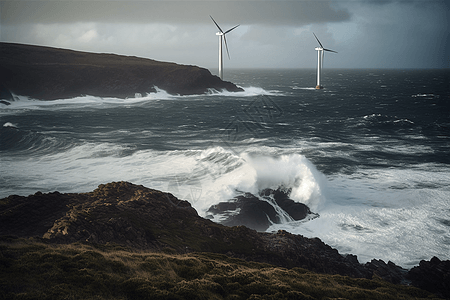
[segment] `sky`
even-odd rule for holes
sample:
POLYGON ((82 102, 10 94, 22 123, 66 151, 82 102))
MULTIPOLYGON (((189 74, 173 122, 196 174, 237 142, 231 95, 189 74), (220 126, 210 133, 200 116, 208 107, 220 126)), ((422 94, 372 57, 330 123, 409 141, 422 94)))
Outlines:
POLYGON ((132 1, 90 0, 78 1, 26 1, 0 1, 0 41, 48 46, 100 53, 111 53, 142 57, 204 67, 215 70, 218 64, 218 43, 217 28, 210 18, 210 14, 225 32, 237 24, 241 25, 226 35, 230 57, 224 56, 224 68, 315 68, 317 61, 315 33, 325 48, 331 49, 339 53, 325 52, 324 68, 450 68, 450 0, 336 0, 332 1, 318 0, 303 0, 297 1, 274 0, 266 1, 254 0, 162 1, 150 0, 132 1))

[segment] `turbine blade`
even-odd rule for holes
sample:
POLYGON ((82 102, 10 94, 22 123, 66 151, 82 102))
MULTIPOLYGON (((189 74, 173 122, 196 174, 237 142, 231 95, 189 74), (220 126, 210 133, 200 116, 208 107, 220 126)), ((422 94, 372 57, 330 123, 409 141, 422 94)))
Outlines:
POLYGON ((322 50, 336 53, 339 53, 335 51, 334 50, 326 49, 325 49, 325 48, 322 50))
POLYGON ((322 49, 323 47, 323 46, 313 31, 313 34, 315 37, 317 41, 321 47, 322 49))
POLYGON ((234 26, 234 27, 230 29, 223 33, 226 34, 238 27, 240 25, 238 25, 234 26))
POLYGON ((226 38, 225 33, 223 36, 225 43, 226 48, 228 57, 230 59, 229 51, 228 48, 226 40, 226 38))
POLYGON ((223 31, 217 23, 212 17, 210 14, 210 17, 217 27, 222 34, 223 32, 223 31))

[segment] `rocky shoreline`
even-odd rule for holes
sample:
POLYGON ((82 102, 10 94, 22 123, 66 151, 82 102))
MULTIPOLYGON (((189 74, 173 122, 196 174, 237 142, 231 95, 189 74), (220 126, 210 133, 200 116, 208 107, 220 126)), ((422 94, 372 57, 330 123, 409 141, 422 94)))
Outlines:
POLYGON ((112 54, 99 54, 47 47, 1 42, 0 47, 0 100, 7 105, 10 101, 14 100, 12 94, 31 97, 35 99, 44 100, 66 99, 84 95, 124 98, 155 92, 157 88, 164 90, 170 94, 178 95, 204 94, 212 89, 218 91, 225 90, 234 92, 243 90, 230 82, 223 81, 218 77, 211 74, 209 70, 196 66, 176 64, 135 57, 112 54))
POLYGON ((264 233, 242 226, 228 227, 200 217, 187 201, 178 199, 170 194, 125 182, 114 182, 100 186, 90 193, 72 193, 64 194, 57 192, 45 194, 38 192, 27 197, 14 195, 0 199, 0 236, 14 236, 24 238, 37 238, 48 243, 64 244, 79 243, 111 245, 118 245, 143 251, 169 252, 178 254, 200 252, 218 253, 248 261, 259 262, 287 268, 299 267, 322 274, 337 274, 357 278, 370 278, 378 277, 391 283, 410 285, 432 292, 441 297, 449 298, 450 261, 442 261, 435 257, 428 261, 421 261, 419 265, 408 271, 390 262, 375 259, 365 264, 360 264, 354 255, 343 255, 317 238, 312 239, 282 231, 275 233, 264 233))

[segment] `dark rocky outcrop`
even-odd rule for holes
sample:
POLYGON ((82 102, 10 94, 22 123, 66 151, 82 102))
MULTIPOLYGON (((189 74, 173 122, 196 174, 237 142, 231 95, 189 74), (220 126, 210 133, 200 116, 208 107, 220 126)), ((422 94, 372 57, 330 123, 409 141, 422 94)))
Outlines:
POLYGON ((98 54, 38 46, 8 43, 0 43, 0 83, 6 95, 11 93, 30 97, 42 100, 50 100, 68 98, 84 95, 125 98, 130 97, 135 97, 135 93, 145 94, 155 91, 155 86, 172 94, 186 95, 191 94, 203 94, 210 89, 234 91, 243 90, 232 83, 223 81, 218 77, 213 75, 206 69, 195 66, 183 65, 157 61, 149 59, 111 54, 98 54))
POLYGON ((221 202, 210 207, 207 212, 213 215, 217 215, 220 223, 227 226, 235 226, 242 225, 258 231, 264 231, 268 229, 271 224, 271 222, 276 223, 279 218, 272 205, 265 201, 261 200, 250 193, 245 193, 247 194, 237 196, 229 202, 221 202))
POLYGON ((372 259, 371 261, 366 263, 364 266, 366 269, 370 270, 370 273, 386 280, 387 281, 397 284, 408 284, 409 282, 405 277, 407 273, 407 270, 400 267, 396 265, 390 261, 386 264, 383 260, 372 259))
POLYGON ((286 217, 295 220, 302 220, 306 218, 316 218, 318 215, 311 212, 305 204, 296 202, 288 197, 292 189, 277 188, 277 190, 267 189, 261 191, 259 197, 249 193, 245 193, 234 198, 227 202, 221 202, 209 208, 208 213, 213 215, 217 215, 221 224, 228 226, 233 226, 242 225, 260 231, 265 231, 274 223, 281 223, 283 216, 276 210, 274 206, 281 208, 288 216, 286 217))
POLYGON ((289 268, 298 267, 325 274, 337 274, 360 278, 370 278, 376 276, 393 283, 411 284, 445 297, 449 295, 448 277, 450 268, 450 261, 441 261, 435 258, 428 262, 423 261, 409 272, 390 262, 386 263, 380 260, 374 260, 363 265, 359 263, 355 255, 343 255, 317 238, 312 239, 282 231, 275 233, 261 233, 243 226, 227 227, 200 217, 187 201, 180 200, 170 194, 125 182, 113 182, 99 187, 91 193, 65 194, 57 192, 45 194, 38 192, 27 197, 14 195, 0 199, 0 236, 34 237, 50 243, 72 243, 77 242, 93 244, 119 245, 139 250, 152 251, 168 251, 173 253, 206 252, 220 253, 249 261, 262 262, 289 268))
POLYGON ((434 257, 429 261, 424 260, 420 261, 419 266, 414 267, 408 272, 407 277, 411 281, 413 285, 420 288, 434 293, 438 295, 447 299, 450 299, 450 261, 441 261, 438 257, 434 257))

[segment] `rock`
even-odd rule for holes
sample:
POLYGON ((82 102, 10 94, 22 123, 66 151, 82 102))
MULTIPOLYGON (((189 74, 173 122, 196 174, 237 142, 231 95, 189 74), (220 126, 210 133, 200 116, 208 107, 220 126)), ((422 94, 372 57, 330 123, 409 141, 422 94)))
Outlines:
POLYGON ((262 190, 258 198, 250 193, 245 193, 234 198, 227 202, 221 202, 210 207, 207 212, 216 216, 220 223, 227 226, 233 226, 242 225, 260 231, 266 231, 273 223, 282 223, 286 217, 293 220, 302 220, 308 217, 316 217, 319 215, 311 213, 310 209, 304 204, 296 202, 289 198, 290 190, 284 190, 280 188, 276 190, 268 189, 262 190))
POLYGON ((265 258, 273 264, 280 265, 282 260, 286 267, 300 267, 320 273, 346 275, 346 276, 362 278, 371 278, 372 273, 356 260, 348 259, 342 255, 335 249, 324 243, 318 238, 307 238, 300 235, 295 235, 283 230, 279 230, 276 234, 266 233, 260 233, 264 241, 264 248, 269 255, 270 252, 271 258, 265 258))
POLYGON ((434 293, 443 298, 450 299, 450 261, 441 261, 438 257, 434 257, 429 261, 424 260, 420 261, 419 266, 414 267, 408 272, 407 277, 411 281, 413 285, 420 288, 434 293))
POLYGON ((373 260, 365 264, 366 268, 371 271, 372 274, 377 276, 389 282, 397 284, 401 283, 405 284, 409 283, 405 279, 405 275, 407 274, 407 270, 400 267, 396 265, 390 261, 386 264, 383 260, 379 260, 373 259, 373 260))
POLYGON ((261 200, 250 193, 247 193, 236 197, 230 202, 221 202, 218 204, 211 206, 207 212, 219 216, 220 223, 227 226, 235 226, 242 225, 258 231, 266 231, 272 223, 277 223, 279 220, 276 212, 272 205, 265 201, 261 200))
POLYGON ((241 91, 243 90, 232 83, 223 81, 218 77, 213 75, 206 69, 195 66, 182 65, 141 58, 111 54, 98 54, 46 47, 9 43, 0 43, 0 83, 9 91, 17 95, 27 96, 42 100, 49 100, 71 98, 83 95, 89 95, 103 97, 116 97, 120 98, 133 97, 137 94, 145 95, 146 93, 155 92, 155 86, 172 94, 188 95, 193 94, 202 94, 209 91, 209 89, 234 91, 241 91))
POLYGON ((1 200, 0 205, 0 235, 13 235, 21 237, 36 236, 43 236, 55 221, 63 217, 69 210, 68 204, 77 201, 68 194, 61 194, 57 192, 45 194, 38 192, 33 195, 26 197, 16 195, 12 195, 1 200))
MULTIPOLYGON (((263 190, 260 195, 267 199, 272 199, 286 212, 296 221, 305 219, 307 216, 312 214, 309 208, 305 204, 296 202, 289 198, 292 189, 288 189, 278 188, 277 190, 267 189, 263 190)), ((314 215, 318 216, 317 214, 314 215)))

